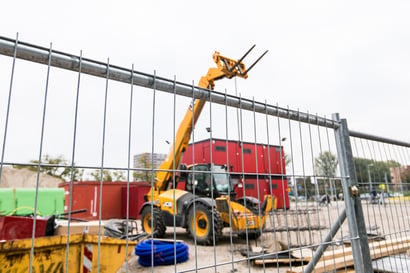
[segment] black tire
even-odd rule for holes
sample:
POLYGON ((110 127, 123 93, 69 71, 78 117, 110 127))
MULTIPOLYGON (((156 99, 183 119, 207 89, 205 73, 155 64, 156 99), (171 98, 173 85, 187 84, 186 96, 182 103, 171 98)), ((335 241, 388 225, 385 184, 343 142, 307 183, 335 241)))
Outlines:
POLYGON ((196 239, 196 243, 203 245, 213 245, 214 233, 215 235, 215 240, 218 240, 222 235, 223 224, 222 219, 219 212, 215 209, 209 208, 202 204, 196 204, 195 209, 196 213, 194 215, 194 211, 193 206, 190 210, 188 216, 188 229, 191 236, 196 239))
POLYGON ((150 206, 146 206, 142 211, 141 216, 141 220, 142 230, 148 234, 153 234, 153 237, 159 238, 163 238, 165 235, 166 227, 164 223, 162 218, 160 209, 159 208, 154 206, 152 210, 150 206), (153 223, 153 227, 152 229, 152 225, 153 223))

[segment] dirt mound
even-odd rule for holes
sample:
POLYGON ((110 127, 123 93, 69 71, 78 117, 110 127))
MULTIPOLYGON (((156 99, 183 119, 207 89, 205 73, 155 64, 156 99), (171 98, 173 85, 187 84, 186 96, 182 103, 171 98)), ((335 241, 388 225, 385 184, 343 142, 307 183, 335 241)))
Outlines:
MULTIPOLYGON (((1 177, 0 184, 0 188, 35 188, 37 183, 37 173, 26 169, 18 169, 11 167, 3 167, 1 177)), ((61 182, 65 182, 62 179, 56 178, 46 174, 40 174, 39 181, 39 187, 44 188, 56 188, 61 182)))

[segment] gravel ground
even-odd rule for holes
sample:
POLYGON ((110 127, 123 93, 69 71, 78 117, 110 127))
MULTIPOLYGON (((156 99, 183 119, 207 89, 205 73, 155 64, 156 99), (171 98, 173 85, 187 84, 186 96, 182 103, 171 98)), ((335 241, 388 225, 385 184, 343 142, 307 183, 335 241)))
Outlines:
MULTIPOLYGON (((311 254, 313 249, 306 246, 316 246, 321 243, 322 239, 327 233, 330 226, 337 218, 344 207, 344 202, 338 201, 326 206, 319 206, 313 202, 304 202, 292 203, 290 211, 285 212, 275 212, 275 216, 266 222, 268 227, 284 228, 283 232, 270 232, 263 234, 259 240, 250 240, 247 245, 245 240, 241 240, 234 235, 231 240, 229 234, 229 229, 225 227, 223 239, 217 242, 217 246, 195 246, 194 241, 189 237, 184 229, 176 228, 174 238, 174 229, 168 226, 166 239, 173 240, 181 240, 189 246, 189 258, 186 262, 168 266, 144 267, 138 264, 138 257, 133 254, 129 257, 129 261, 124 263, 117 273, 127 272, 156 272, 160 273, 177 272, 216 272, 221 273, 244 272, 286 272, 289 268, 289 264, 285 264, 269 263, 262 265, 255 265, 240 253, 257 252, 261 250, 262 243, 266 252, 274 252, 275 247, 292 247, 298 254, 307 252, 311 254), (301 227, 310 227, 306 231, 301 227), (274 242, 280 242, 279 246, 274 242)), ((409 229, 410 218, 409 216, 410 202, 388 200, 386 205, 371 204, 366 201, 362 202, 366 224, 369 233, 380 234, 392 234, 397 237, 409 235, 402 232, 409 229)), ((337 241, 349 235, 347 219, 333 240, 337 241)), ((336 243, 330 247, 336 249, 342 247, 336 243)), ((294 263, 290 266, 299 266, 294 263)))

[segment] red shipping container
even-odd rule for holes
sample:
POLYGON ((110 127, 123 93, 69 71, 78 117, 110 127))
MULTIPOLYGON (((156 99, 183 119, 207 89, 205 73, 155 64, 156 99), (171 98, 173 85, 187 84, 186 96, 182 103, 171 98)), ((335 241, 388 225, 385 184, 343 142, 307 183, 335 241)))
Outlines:
MULTIPOLYGON (((129 219, 140 219, 140 215, 139 212, 142 206, 145 201, 144 198, 145 194, 147 194, 151 187, 150 183, 144 182, 140 182, 136 183, 132 183, 129 188, 129 208, 128 206, 129 212, 129 219)), ((122 218, 125 219, 127 215, 127 188, 126 186, 122 188, 122 218)))
MULTIPOLYGON (((8 240, 21 239, 32 238, 33 227, 33 223, 34 219, 30 217, 10 216, 0 217, 0 240, 8 240)), ((35 237, 43 237, 46 233, 47 219, 40 218, 36 218, 35 237)))
MULTIPOLYGON (((122 217, 122 207, 121 196, 122 188, 127 185, 128 182, 103 182, 102 191, 102 199, 100 195, 100 187, 101 183, 97 181, 82 181, 80 182, 73 182, 71 200, 72 198, 71 206, 72 204, 71 211, 83 209, 87 209, 87 212, 81 213, 77 213, 71 217, 87 220, 95 220, 99 219, 100 203, 101 203, 101 220, 112 219, 118 219, 122 217)), ((69 207, 70 189, 70 183, 66 182, 59 185, 65 189, 65 204, 64 211, 68 212, 69 207)))
MULTIPOLYGON (((246 142, 241 143, 237 141, 218 139, 212 139, 212 149, 210 149, 210 139, 206 139, 189 145, 186 150, 182 158, 181 163, 189 165, 193 163, 213 163, 217 165, 221 165, 228 164, 232 167, 231 172, 231 177, 239 182, 240 186, 234 189, 237 194, 237 198, 244 196, 243 187, 245 188, 245 195, 257 198, 263 199, 264 195, 270 193, 270 188, 272 187, 272 193, 278 199, 277 208, 289 208, 289 201, 288 197, 286 172, 283 148, 279 146, 261 144, 257 144, 246 142), (271 186, 268 181, 272 181, 271 186)), ((178 187, 182 189, 184 186, 182 182, 178 187)))
MULTIPOLYGON (((285 168, 284 155, 281 147, 270 145, 249 143, 245 142, 241 143, 237 141, 217 139, 212 139, 212 161, 214 164, 221 165, 227 164, 229 159, 229 165, 233 167, 231 172, 256 174, 285 175, 286 171, 285 168), (281 163, 281 154, 283 158, 281 163)), ((192 153, 195 153, 194 163, 211 163, 211 157, 210 140, 206 139, 189 145, 184 153, 181 162, 188 165, 193 163, 192 153)))
MULTIPOLYGON (((244 195, 257 198, 262 203, 265 195, 269 195, 270 193, 277 198, 277 208, 289 208, 289 201, 287 187, 287 180, 277 179, 271 179, 270 182, 268 177, 260 178, 253 177, 249 176, 245 176, 245 182, 241 184, 244 184, 244 188, 236 188, 235 191, 237 193, 237 197, 243 197, 244 195), (246 190, 244 194, 244 189, 246 190), (268 183, 271 182, 271 185, 268 183)), ((242 182, 242 178, 238 179, 242 182)))

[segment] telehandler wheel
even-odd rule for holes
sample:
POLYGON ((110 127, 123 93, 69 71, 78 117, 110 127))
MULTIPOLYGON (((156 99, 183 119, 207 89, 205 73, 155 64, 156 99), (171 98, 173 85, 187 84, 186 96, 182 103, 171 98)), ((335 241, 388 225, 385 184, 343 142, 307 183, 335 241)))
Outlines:
POLYGON ((152 212, 150 206, 146 206, 143 210, 141 214, 141 220, 142 230, 148 234, 153 234, 153 237, 159 238, 163 238, 165 234, 166 228, 162 218, 161 213, 159 208, 154 206, 152 212))
POLYGON ((210 245, 213 243, 214 235, 216 240, 220 238, 222 234, 223 222, 219 212, 215 209, 210 209, 202 204, 196 204, 195 208, 196 212, 194 213, 193 206, 190 210, 188 216, 188 229, 190 234, 193 238, 195 237, 198 244, 206 245, 210 245))

